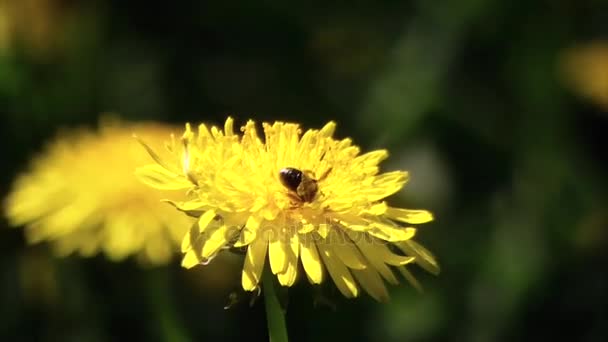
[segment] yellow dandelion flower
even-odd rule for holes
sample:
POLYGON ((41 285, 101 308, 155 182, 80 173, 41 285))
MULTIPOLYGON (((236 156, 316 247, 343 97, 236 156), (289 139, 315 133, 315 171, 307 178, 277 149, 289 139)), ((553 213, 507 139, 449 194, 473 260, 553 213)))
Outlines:
POLYGON ((6 202, 6 215, 13 226, 25 226, 26 238, 31 243, 49 240, 56 253, 62 256, 76 252, 84 256, 91 256, 102 250, 110 259, 119 260, 131 255, 136 255, 144 262, 152 264, 166 263, 179 246, 179 242, 193 221, 160 201, 164 197, 181 195, 174 192, 160 192, 149 188, 137 180, 133 173, 136 166, 148 162, 149 156, 133 138, 134 132, 151 140, 165 138, 174 127, 151 123, 129 124, 115 120, 102 120, 99 132, 81 130, 61 135, 48 146, 46 150, 32 161, 31 169, 17 178, 6 202))
POLYGON ((171 141, 167 146, 172 155, 171 159, 163 159, 146 146, 157 163, 141 167, 135 172, 143 182, 158 189, 187 190, 188 200, 170 202, 178 209, 198 218, 198 223, 189 230, 182 242, 183 266, 188 268, 209 262, 216 254, 227 248, 246 248, 241 287, 251 292, 260 284, 266 258, 282 286, 291 286, 296 281, 300 261, 309 281, 314 284, 321 284, 328 275, 345 297, 357 297, 361 287, 378 301, 389 298, 384 282, 398 284, 395 269, 416 286, 416 280, 405 266, 414 263, 433 273, 438 273, 439 267, 430 252, 412 240, 416 231, 411 225, 432 221, 432 214, 424 210, 410 210, 389 206, 384 199, 400 190, 408 180, 408 173, 400 171, 380 173, 378 164, 389 156, 385 149, 362 154, 350 139, 333 139, 336 123, 330 122, 319 130, 308 130, 303 133, 297 124, 279 122, 263 124, 264 140, 259 137, 255 123, 251 121, 241 128, 242 134, 234 133, 232 118, 228 118, 223 129, 200 125, 196 134, 188 124, 181 141, 171 141))

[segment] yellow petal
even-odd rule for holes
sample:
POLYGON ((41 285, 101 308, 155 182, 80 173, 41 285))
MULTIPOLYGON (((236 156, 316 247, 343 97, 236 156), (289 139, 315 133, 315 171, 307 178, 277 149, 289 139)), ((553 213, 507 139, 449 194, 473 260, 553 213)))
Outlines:
POLYGON ((330 275, 340 292, 346 297, 350 298, 358 296, 358 288, 351 274, 348 269, 337 257, 334 252, 322 243, 318 243, 317 246, 324 263, 330 275))
POLYGON ((400 242, 394 244, 407 254, 415 257, 416 258, 415 262, 420 266, 429 272, 436 275, 440 273, 440 268, 433 255, 425 248, 419 244, 412 240, 400 242))
POLYGON ((339 236, 340 232, 333 230, 330 236, 331 245, 327 247, 331 247, 337 256, 347 267, 355 269, 361 269, 365 268, 365 260, 354 243, 348 237, 343 235, 339 236))
POLYGON ((205 231, 209 225, 213 220, 215 218, 216 214, 214 210, 209 210, 202 215, 201 215, 198 221, 199 231, 201 233, 205 231))
POLYGON ((362 189, 358 195, 364 195, 369 202, 381 200, 399 191, 404 186, 408 179, 408 172, 395 171, 393 172, 384 173, 375 177, 372 184, 368 187, 362 189))
POLYGON ((299 245, 300 247, 299 239, 299 235, 297 234, 293 234, 290 238, 290 246, 292 255, 295 257, 296 265, 299 255, 299 245))
POLYGON ((244 290, 249 291, 256 289, 260 281, 266 257, 267 245, 267 240, 263 239, 257 239, 249 245, 245 259, 242 274, 242 286, 244 290))
POLYGON ((385 215, 391 219, 411 224, 422 224, 433 220, 433 216, 431 212, 424 210, 413 210, 398 208, 389 207, 385 215))
POLYGON ((310 281, 315 284, 320 284, 323 280, 323 269, 321 261, 314 242, 311 240, 313 239, 312 234, 303 236, 300 240, 300 254, 302 262, 303 267, 310 281))
POLYGON ((194 249, 190 249, 184 256, 181 263, 181 266, 188 269, 200 264, 202 260, 194 249))
POLYGON ((162 167, 167 170, 171 169, 169 165, 165 163, 155 151, 140 138, 135 134, 132 136, 141 144, 156 163, 162 167))
POLYGON ((371 225, 374 228, 367 231, 369 234, 380 239, 391 242, 408 240, 414 237, 417 229, 410 227, 402 227, 395 225, 391 225, 380 222, 372 222, 371 225))
POLYGON ((238 240, 234 243, 234 247, 242 247, 250 244, 256 239, 257 235, 255 231, 253 231, 247 227, 246 227, 241 230, 238 240))
POLYGON ((200 233, 198 231, 198 223, 196 223, 192 225, 192 226, 186 233, 182 240, 181 247, 181 251, 185 253, 186 252, 191 249, 195 247, 197 239, 198 238, 200 237, 200 233))
POLYGON ((263 218, 269 221, 275 220, 276 218, 280 213, 280 209, 276 207, 265 206, 262 210, 262 214, 263 218))
POLYGON ((388 245, 383 243, 380 241, 376 240, 376 243, 373 244, 373 247, 377 253, 378 256, 384 263, 395 266, 400 266, 408 264, 415 262, 415 257, 410 256, 406 256, 395 254, 389 249, 388 245))
POLYGON ((240 247, 245 246, 251 243, 256 237, 262 220, 258 217, 252 214, 247 220, 245 227, 241 230, 239 238, 234 245, 236 247, 240 247))
POLYGON ((201 255, 204 259, 208 259, 214 256, 221 248, 227 244, 230 237, 227 236, 228 229, 229 227, 225 225, 222 225, 207 235, 207 238, 204 242, 202 250, 201 255))
POLYGON ((296 155, 303 156, 309 153, 310 153, 311 147, 311 141, 313 140, 314 132, 311 130, 307 130, 303 135, 300 140, 299 144, 298 149, 296 152, 296 155))
POLYGON ((252 216, 249 216, 246 223, 246 227, 253 231, 257 231, 259 228, 261 224, 262 220, 261 218, 255 215, 250 215, 252 216))
POLYGON ((315 225, 314 225, 310 223, 306 223, 305 225, 304 223, 298 231, 299 234, 307 234, 315 230, 316 229, 315 225))
POLYGON ((354 159, 354 163, 362 164, 361 166, 363 167, 368 166, 372 166, 377 165, 388 157, 388 151, 386 150, 375 150, 377 151, 372 151, 364 154, 354 159))
POLYGON ((211 137, 211 135, 206 125, 204 124, 200 124, 198 127, 198 134, 199 138, 206 139, 210 139, 211 137))
POLYGON ((329 229, 327 224, 323 223, 322 223, 318 225, 317 232, 323 239, 327 238, 328 233, 329 229))
POLYGON ((404 277, 414 288, 420 292, 423 292, 423 289, 421 285, 417 280, 405 266, 401 267, 398 268, 398 269, 404 277))
POLYGON ((287 246, 286 253, 287 263, 285 271, 277 274, 278 278, 280 284, 284 286, 292 286, 296 279, 297 273, 298 262, 299 246, 299 239, 297 234, 293 234, 290 238, 289 244, 287 246))
POLYGON ((192 128, 190 123, 186 123, 185 126, 185 131, 182 136, 182 139, 185 140, 190 140, 194 137, 194 133, 192 132, 192 128))
POLYGON ((361 286, 371 297, 380 302, 387 302, 389 299, 389 295, 387 291, 383 281, 376 270, 371 267, 366 267, 368 268, 358 270, 356 269, 351 271, 361 286))
POLYGON ((368 214, 376 216, 379 216, 385 214, 388 208, 386 202, 381 202, 373 205, 363 211, 364 214, 368 214))
POLYGON ((319 136, 322 137, 331 137, 334 133, 336 127, 336 123, 332 121, 329 121, 319 132, 319 136))
POLYGON ((221 139, 223 136, 223 134, 217 126, 212 126, 211 129, 211 133, 213 137, 217 140, 221 139))
POLYGON ((278 279, 280 284, 284 286, 292 286, 296 280, 297 272, 298 261, 297 256, 294 255, 292 251, 286 256, 288 257, 286 271, 277 274, 278 279))
POLYGON ((359 248, 366 259, 371 265, 374 268, 379 272, 382 277, 392 284, 398 284, 398 281, 394 274, 389 267, 385 264, 385 260, 383 259, 383 255, 378 249, 379 245, 376 244, 382 243, 376 240, 375 244, 369 238, 359 238, 359 241, 353 239, 356 243, 359 248))
POLYGON ((344 222, 341 223, 346 227, 344 228, 351 230, 355 232, 366 232, 370 230, 371 228, 371 226, 366 224, 367 225, 351 224, 347 224, 344 222))
POLYGON ((269 258, 271 269, 273 274, 276 274, 284 272, 287 266, 288 255, 287 257, 288 249, 287 242, 285 241, 286 237, 283 233, 279 233, 279 229, 272 231, 275 233, 270 237, 269 246, 269 258))
POLYGON ((283 286, 292 286, 294 283, 296 279, 297 273, 297 267, 295 263, 295 265, 290 262, 289 262, 285 272, 277 274, 277 279, 278 277, 279 283, 283 286))
POLYGON ((325 202, 328 207, 334 212, 340 212, 338 213, 350 211, 353 207, 353 202, 351 198, 343 198, 337 197, 335 198, 328 198, 325 202))
POLYGON ((355 269, 362 269, 366 267, 364 262, 363 257, 358 250, 351 245, 341 244, 335 244, 331 246, 331 247, 337 256, 344 264, 350 268, 355 269))
POLYGON ((234 131, 233 127, 234 121, 232 117, 228 117, 225 122, 224 129, 224 134, 227 136, 232 136, 234 135, 234 131))
POLYGON ((181 175, 173 173, 158 164, 150 164, 136 169, 135 174, 138 179, 143 183, 154 188, 162 190, 175 190, 186 189, 192 187, 192 183, 191 183, 181 175))

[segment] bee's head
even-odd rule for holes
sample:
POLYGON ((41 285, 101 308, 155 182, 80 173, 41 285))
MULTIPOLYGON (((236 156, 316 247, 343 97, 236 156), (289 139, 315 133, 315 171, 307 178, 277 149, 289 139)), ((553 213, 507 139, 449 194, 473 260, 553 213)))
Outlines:
POLYGON ((279 177, 282 184, 287 188, 292 191, 296 192, 298 187, 302 181, 303 173, 299 170, 295 168, 290 167, 286 167, 279 171, 279 177))

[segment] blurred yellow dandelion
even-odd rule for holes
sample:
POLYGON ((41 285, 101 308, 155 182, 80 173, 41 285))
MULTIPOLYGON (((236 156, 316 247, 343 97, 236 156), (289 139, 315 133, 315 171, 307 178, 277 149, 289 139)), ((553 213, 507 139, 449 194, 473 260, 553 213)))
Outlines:
POLYGON ((566 82, 576 93, 585 98, 596 103, 608 111, 608 41, 603 41, 599 40, 569 49, 563 54, 560 65, 562 74, 566 82))
POLYGON ((68 26, 70 15, 74 10, 73 6, 68 1, 62 0, 36 0, 0 1, 0 52, 5 49, 9 48, 16 43, 23 43, 28 51, 41 56, 57 47, 61 42, 64 32, 68 26))
POLYGON ((308 280, 315 285, 323 282, 327 273, 345 297, 357 297, 361 287, 377 300, 385 300, 389 297, 383 280, 393 284, 399 283, 393 271, 399 270, 407 280, 418 286, 415 279, 405 265, 416 263, 428 271, 438 274, 439 268, 433 256, 424 248, 412 240, 417 229, 403 224, 421 224, 432 220, 431 212, 390 207, 384 199, 398 191, 408 182, 408 173, 400 171, 380 173, 377 165, 389 155, 386 150, 380 150, 362 154, 350 139, 334 140, 335 123, 330 122, 321 129, 302 132, 297 124, 279 122, 263 124, 264 140, 260 140, 254 121, 249 121, 241 130, 243 134, 234 134, 232 118, 227 118, 224 129, 200 125, 196 134, 188 124, 181 141, 172 140, 167 146, 172 155, 171 159, 163 159, 145 145, 157 163, 141 167, 135 172, 143 182, 157 189, 170 190, 186 190, 190 198, 186 201, 170 201, 176 208, 198 218, 198 223, 189 230, 182 242, 183 266, 189 268, 209 261, 222 250, 229 248, 244 248, 246 252, 242 274, 242 287, 250 292, 260 285, 266 257, 269 261, 271 271, 283 286, 291 286, 296 281, 300 261, 308 280))
POLYGON ((44 152, 33 160, 30 170, 17 178, 6 202, 6 215, 13 226, 25 226, 26 238, 31 243, 49 240, 56 253, 63 256, 76 252, 84 256, 91 256, 102 250, 110 259, 119 260, 135 254, 143 262, 153 264, 166 263, 176 251, 183 236, 193 220, 160 202, 161 198, 168 196, 180 196, 180 193, 161 192, 153 190, 139 182, 133 173, 136 166, 148 162, 149 156, 132 137, 134 132, 151 140, 163 139, 172 131, 172 127, 152 123, 130 124, 114 120, 102 120, 99 132, 80 130, 61 135, 50 144, 44 152))

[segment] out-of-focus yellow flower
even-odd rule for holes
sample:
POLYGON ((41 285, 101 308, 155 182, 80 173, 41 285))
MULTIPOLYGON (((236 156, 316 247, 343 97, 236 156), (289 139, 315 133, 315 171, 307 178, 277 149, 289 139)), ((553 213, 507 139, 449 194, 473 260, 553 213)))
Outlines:
POLYGON ((59 255, 65 255, 76 252, 84 256, 91 256, 102 250, 111 260, 119 260, 135 254, 145 263, 158 264, 168 262, 188 228, 194 221, 161 202, 162 197, 179 197, 181 193, 153 190, 138 181, 133 172, 137 165, 148 162, 149 157, 133 137, 133 132, 152 141, 163 139, 175 128, 153 123, 130 124, 116 120, 108 119, 101 122, 99 132, 80 130, 61 135, 50 144, 44 152, 33 160, 30 170, 17 178, 6 202, 6 215, 13 226, 24 226, 28 242, 33 243, 48 240, 59 255))
POLYGON ((183 239, 182 250, 185 254, 182 265, 188 268, 208 262, 224 248, 244 248, 246 253, 242 274, 242 287, 249 291, 258 288, 267 255, 271 270, 282 286, 291 286, 296 280, 300 261, 310 283, 319 284, 326 278, 325 269, 344 297, 357 297, 361 287, 377 300, 386 300, 388 296, 383 279, 393 284, 399 283, 393 271, 398 270, 414 285, 419 286, 405 265, 416 263, 432 273, 437 273, 439 268, 433 256, 424 248, 412 240, 417 229, 402 224, 417 224, 432 221, 431 212, 390 207, 384 199, 399 191, 408 180, 408 173, 400 171, 380 173, 378 164, 389 155, 385 149, 362 154, 350 139, 337 140, 332 138, 336 126, 332 121, 319 130, 308 130, 303 135, 298 124, 277 122, 263 125, 265 139, 260 140, 253 120, 241 128, 242 135, 234 133, 232 119, 228 117, 223 130, 201 124, 195 134, 188 124, 181 140, 173 140, 167 145, 173 157, 166 159, 156 155, 152 149, 146 146, 157 163, 140 167, 137 172, 143 182, 155 188, 165 190, 186 190, 191 199, 171 202, 176 208, 198 218, 198 225, 194 225, 183 239))
POLYGON ((71 9, 69 2, 64 0, 0 0, 0 50, 4 49, 9 47, 17 41, 23 42, 28 49, 35 53, 43 53, 52 48, 59 42, 62 32, 65 27, 66 20, 71 9))
POLYGON ((584 45, 568 49, 564 54, 560 65, 563 76, 568 85, 578 94, 599 105, 608 111, 608 41, 596 41, 584 45))

